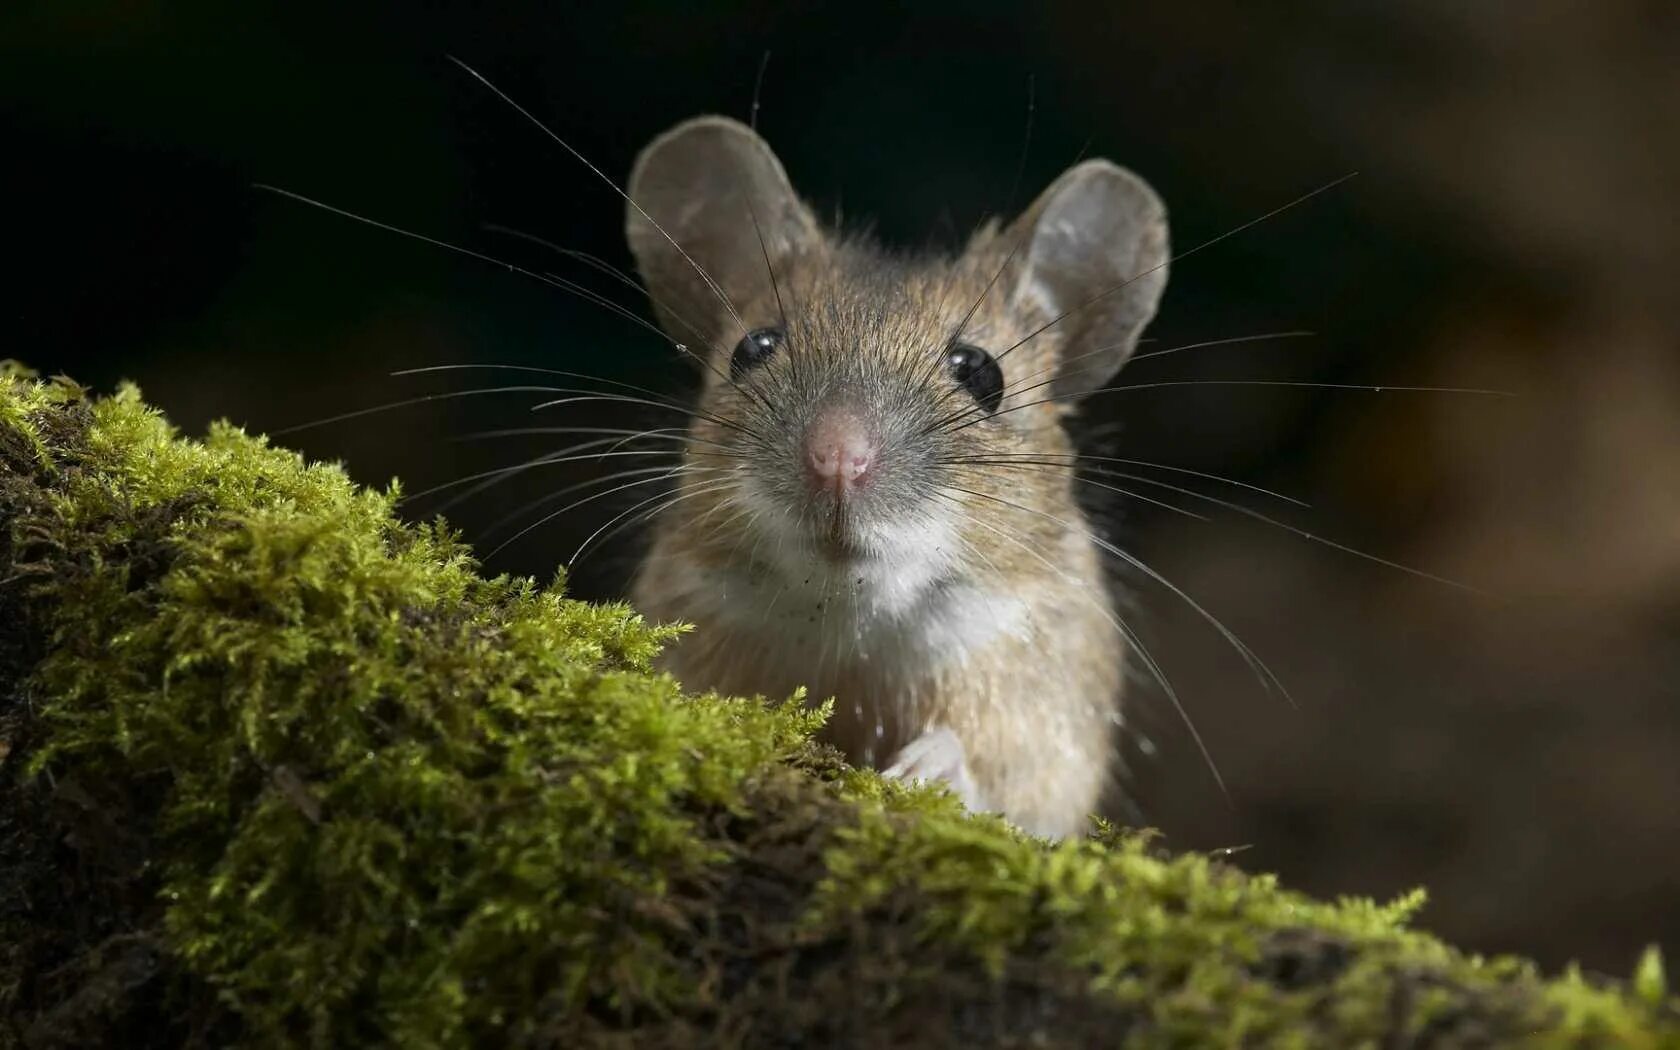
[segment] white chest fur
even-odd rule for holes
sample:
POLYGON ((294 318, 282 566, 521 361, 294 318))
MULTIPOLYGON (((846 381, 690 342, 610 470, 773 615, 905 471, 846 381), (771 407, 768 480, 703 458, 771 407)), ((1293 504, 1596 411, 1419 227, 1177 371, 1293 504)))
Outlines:
POLYGON ((731 645, 751 647, 747 658, 796 672, 795 677, 818 689, 820 680, 852 669, 897 667, 935 669, 949 661, 968 661, 1003 635, 1024 638, 1032 628, 1028 601, 1021 595, 969 582, 869 578, 873 569, 831 570, 813 569, 808 576, 787 576, 780 573, 750 574, 736 570, 706 571, 690 567, 672 574, 684 578, 673 590, 684 595, 682 618, 691 620, 704 633, 727 637, 731 645))

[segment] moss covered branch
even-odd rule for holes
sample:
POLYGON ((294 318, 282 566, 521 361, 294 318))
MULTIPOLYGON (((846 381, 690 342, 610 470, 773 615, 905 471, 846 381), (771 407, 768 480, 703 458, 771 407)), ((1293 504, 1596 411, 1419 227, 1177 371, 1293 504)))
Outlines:
POLYGON ((1406 926, 1417 901, 1320 903, 1199 856, 1163 856, 1144 838, 1099 829, 1089 840, 1048 846, 961 811, 938 791, 902 788, 845 766, 809 739, 818 717, 798 702, 688 695, 648 663, 672 630, 522 579, 486 578, 442 525, 406 525, 394 515, 395 492, 374 492, 226 426, 184 441, 130 389, 103 400, 11 370, 0 375, 0 1012, 0 1046, 632 1046, 1680 1046, 1680 1017, 1653 955, 1632 985, 1540 976, 1523 961, 1472 959, 1406 926))

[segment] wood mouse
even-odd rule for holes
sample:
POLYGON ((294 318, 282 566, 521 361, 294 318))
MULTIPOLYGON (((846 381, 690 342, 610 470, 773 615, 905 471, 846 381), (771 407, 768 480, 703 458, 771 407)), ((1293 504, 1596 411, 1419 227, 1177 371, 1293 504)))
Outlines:
POLYGON ((1028 832, 1054 838, 1082 833, 1107 784, 1118 731, 1123 668, 1131 648, 1102 575, 1099 542, 1075 498, 1075 449, 1064 424, 1083 395, 1103 385, 1127 359, 1159 304, 1169 261, 1165 207, 1144 180, 1107 160, 1086 160, 1065 172, 1011 223, 987 222, 956 255, 900 253, 820 224, 767 144, 744 123, 709 115, 685 121, 656 139, 638 156, 627 186, 626 234, 662 328, 703 365, 704 381, 688 430, 676 493, 657 516, 630 597, 646 616, 695 624, 662 658, 686 687, 778 698, 806 685, 810 698, 836 701, 825 735, 854 761, 906 779, 942 779, 973 810, 995 811, 1028 832))

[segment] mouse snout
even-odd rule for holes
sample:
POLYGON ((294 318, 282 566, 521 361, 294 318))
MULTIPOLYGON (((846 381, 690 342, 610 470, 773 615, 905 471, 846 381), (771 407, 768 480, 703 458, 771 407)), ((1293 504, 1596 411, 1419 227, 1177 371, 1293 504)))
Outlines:
POLYGON ((878 458, 878 444, 864 420, 853 410, 838 405, 823 410, 808 427, 804 440, 806 474, 813 487, 842 494, 868 481, 878 458))

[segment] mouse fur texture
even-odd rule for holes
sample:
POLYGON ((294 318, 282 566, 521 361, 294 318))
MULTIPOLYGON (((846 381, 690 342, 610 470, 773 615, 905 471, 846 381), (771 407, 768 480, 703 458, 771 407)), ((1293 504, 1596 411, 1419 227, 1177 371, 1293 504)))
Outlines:
POLYGON ((1056 838, 1082 832, 1106 788, 1118 730, 1127 635, 1101 573, 1102 548, 1074 495, 1079 457, 1064 424, 1083 396, 1107 381, 1130 355, 1167 282, 1166 209, 1144 180, 1107 160, 1087 160, 1065 172, 1011 223, 986 223, 958 254, 901 253, 824 226, 792 187, 781 163, 755 131, 724 117, 697 117, 665 132, 639 155, 628 184, 627 235, 662 328, 702 365, 702 383, 674 491, 657 516, 630 597, 647 616, 696 625, 665 653, 666 667, 690 688, 777 698, 804 686, 813 700, 835 700, 826 736, 853 760, 905 778, 943 780, 971 809, 997 811, 1027 831, 1056 838))

